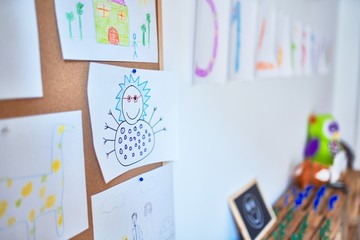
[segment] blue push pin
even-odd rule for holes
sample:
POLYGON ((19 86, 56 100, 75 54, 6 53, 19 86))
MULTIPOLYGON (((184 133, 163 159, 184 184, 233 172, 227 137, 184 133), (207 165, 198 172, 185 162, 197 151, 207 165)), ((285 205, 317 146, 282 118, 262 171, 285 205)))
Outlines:
POLYGON ((339 196, 338 198, 338 195, 333 195, 329 200, 329 201, 328 205, 329 203, 329 209, 330 211, 334 209, 334 205, 338 200, 339 196))
POLYGON ((132 72, 133 73, 135 74, 136 73, 136 69, 133 69, 132 72))
POLYGON ((144 180, 143 177, 140 177, 139 180, 141 182, 144 180))

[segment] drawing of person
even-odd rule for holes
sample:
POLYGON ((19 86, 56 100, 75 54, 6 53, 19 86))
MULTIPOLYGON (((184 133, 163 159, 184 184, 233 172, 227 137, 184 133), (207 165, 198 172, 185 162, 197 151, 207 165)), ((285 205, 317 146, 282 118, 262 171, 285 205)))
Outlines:
POLYGON ((151 240, 155 239, 154 236, 153 220, 152 217, 152 204, 151 202, 147 202, 144 207, 144 216, 146 221, 145 222, 145 232, 146 240, 151 240))
POLYGON ((143 233, 141 228, 140 225, 137 224, 137 214, 135 211, 132 215, 132 217, 133 229, 132 227, 133 240, 143 240, 143 233))
POLYGON ((133 59, 137 58, 137 54, 136 50, 137 46, 136 39, 136 35, 137 34, 133 33, 133 41, 134 39, 132 46, 134 48, 133 59))

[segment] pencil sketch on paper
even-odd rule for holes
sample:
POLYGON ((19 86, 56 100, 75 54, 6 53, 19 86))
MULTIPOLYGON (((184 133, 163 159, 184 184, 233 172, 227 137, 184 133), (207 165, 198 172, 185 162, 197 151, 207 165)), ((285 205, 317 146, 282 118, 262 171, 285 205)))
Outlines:
POLYGON ((154 124, 151 123, 158 108, 154 107, 149 120, 145 120, 146 115, 146 110, 149 106, 147 103, 150 98, 149 93, 151 88, 147 88, 148 81, 140 82, 140 77, 134 78, 130 73, 130 76, 124 76, 124 83, 119 84, 120 90, 116 97, 118 101, 115 109, 120 112, 118 119, 116 119, 110 108, 108 113, 112 118, 116 125, 116 127, 112 127, 105 122, 105 131, 109 130, 114 131, 114 138, 112 139, 103 138, 104 144, 111 143, 115 145, 111 152, 106 153, 107 157, 114 152, 115 156, 121 165, 128 166, 136 163, 147 157, 152 151, 155 145, 155 135, 162 131, 166 131, 166 128, 164 127, 156 131, 155 128, 163 119, 161 116, 154 124))
POLYGON ((27 236, 28 239, 35 239, 36 227, 36 218, 45 214, 54 214, 54 220, 53 224, 55 224, 58 237, 62 236, 64 232, 63 196, 64 178, 64 173, 63 168, 64 164, 62 142, 64 132, 74 132, 76 128, 66 125, 56 125, 53 130, 52 149, 52 153, 49 172, 38 176, 27 176, 12 178, 13 177, 2 176, 0 179, 0 188, 1 192, 0 199, 0 231, 9 229, 17 224, 26 224, 27 236))

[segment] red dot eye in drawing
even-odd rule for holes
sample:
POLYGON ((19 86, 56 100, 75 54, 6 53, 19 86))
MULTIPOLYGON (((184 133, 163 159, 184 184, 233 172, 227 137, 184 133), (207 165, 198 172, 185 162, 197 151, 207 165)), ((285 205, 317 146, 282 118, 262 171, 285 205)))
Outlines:
POLYGON ((126 97, 122 99, 126 99, 128 102, 132 102, 130 101, 133 100, 135 104, 136 103, 137 103, 139 99, 141 96, 142 95, 135 95, 133 96, 129 95, 126 97))

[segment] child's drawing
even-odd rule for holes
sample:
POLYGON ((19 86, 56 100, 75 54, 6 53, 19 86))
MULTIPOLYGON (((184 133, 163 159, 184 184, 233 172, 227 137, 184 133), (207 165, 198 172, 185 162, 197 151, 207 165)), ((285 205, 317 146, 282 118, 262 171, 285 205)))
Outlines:
MULTIPOLYGON (((72 135, 77 131, 75 127, 67 124, 58 124, 53 127, 52 138, 48 140, 51 144, 51 156, 49 156, 49 169, 46 173, 27 176, 16 177, 4 175, 0 176, 0 238, 14 227, 19 227, 26 231, 27 239, 36 239, 37 232, 46 232, 48 227, 52 225, 55 226, 57 237, 61 239, 69 237, 69 234, 65 235, 65 230, 66 220, 73 216, 66 216, 64 210, 66 205, 64 205, 65 195, 69 194, 65 188, 65 174, 64 165, 72 163, 66 162, 73 159, 65 159, 64 154, 64 143, 63 139, 64 135, 72 135), (48 226, 38 225, 38 220, 47 215, 51 215, 53 219, 48 226)), ((86 205, 85 193, 83 197, 86 205)), ((7 134, 12 134, 10 129, 7 134)), ((78 192, 84 192, 81 188, 78 192)), ((40 149, 34 149, 35 152, 40 149)), ((66 152, 70 149, 65 149, 66 152)))
POLYGON ((141 25, 142 37, 142 45, 145 46, 145 39, 146 29, 146 25, 144 24, 141 25))
POLYGON ((114 152, 117 159, 124 167, 138 162, 148 156, 153 150, 155 143, 155 134, 161 131, 166 131, 165 127, 161 128, 156 131, 155 127, 164 119, 160 117, 156 122, 151 125, 152 120, 157 109, 155 106, 148 121, 144 120, 147 115, 145 110, 149 107, 147 103, 150 98, 149 93, 151 88, 147 88, 148 81, 140 82, 140 77, 134 79, 132 74, 129 76, 124 76, 124 83, 120 83, 120 90, 116 98, 118 101, 116 108, 120 113, 117 121, 110 109, 108 114, 109 114, 117 125, 116 127, 111 127, 105 121, 105 129, 106 131, 110 130, 115 132, 114 139, 108 139, 104 138, 104 144, 110 142, 114 142, 114 149, 107 153, 106 152, 107 157, 114 152))
POLYGON ((93 0, 94 12, 94 16, 96 32, 96 41, 100 43, 117 45, 128 46, 130 41, 129 38, 129 19, 128 6, 126 5, 124 0, 113 0, 109 1, 105 0, 93 0))
POLYGON ((148 25, 147 29, 148 27, 148 46, 150 49, 150 27, 151 19, 151 15, 152 14, 148 13, 146 15, 147 27, 148 25))
POLYGON ((146 5, 146 0, 139 0, 139 1, 140 6, 144 5, 142 4, 146 5))
POLYGON ((92 205, 94 236, 94 240, 101 239, 116 240, 120 239, 125 240, 171 240, 175 239, 175 230, 173 208, 173 185, 172 164, 168 164, 134 178, 91 197, 92 205), (156 182, 156 188, 144 187, 150 190, 145 193, 141 190, 150 178, 156 182), (117 196, 123 196, 120 206, 116 199, 117 196), (102 211, 105 204, 108 209, 114 209, 111 211, 102 211))
MULTIPOLYGON (((76 12, 78 16, 78 26, 80 38, 81 41, 83 37, 81 17, 84 12, 83 9, 84 5, 82 2, 78 2, 75 7, 76 7, 76 12)), ((71 22, 74 21, 75 17, 74 16, 74 12, 72 11, 68 12, 66 12, 65 16, 68 22, 68 26, 69 34, 70 39, 73 39, 72 26, 71 22)))
POLYGON ((174 222, 172 217, 167 217, 162 221, 162 225, 160 231, 160 240, 171 240, 175 239, 175 227, 174 222))
POLYGON ((74 14, 71 10, 71 12, 67 12, 66 15, 67 21, 68 19, 69 31, 69 36, 72 40, 73 36, 72 38, 72 27, 71 22, 74 21, 74 14))
POLYGON ((64 227, 62 206, 63 196, 63 170, 62 137, 65 132, 74 130, 71 126, 59 125, 54 128, 52 150, 53 154, 50 163, 50 172, 40 176, 33 177, 7 178, 0 179, 0 187, 1 191, 0 204, 0 229, 9 228, 16 224, 22 224, 25 222, 28 233, 28 239, 35 239, 35 235, 36 227, 35 223, 36 217, 53 211, 55 215, 55 221, 58 237, 62 236, 64 227))
POLYGON ((137 34, 133 33, 133 42, 132 46, 134 50, 133 57, 133 59, 137 58, 137 51, 136 53, 137 46, 136 39, 136 35, 137 34))
POLYGON ((140 6, 138 1, 122 0, 55 0, 55 7, 62 52, 64 59, 89 60, 144 62, 158 62, 158 41, 156 12, 157 10, 157 1, 148 1, 140 6), (136 44, 136 55, 134 51, 134 33, 137 37, 136 44))
POLYGON ((171 161, 177 158, 178 151, 176 145, 177 139, 177 89, 173 75, 166 72, 124 68, 92 63, 90 65, 88 87, 89 105, 95 151, 106 182, 131 169, 147 164, 162 161, 171 161))
POLYGON ((134 212, 131 217, 133 226, 132 231, 132 240, 141 240, 145 239, 143 237, 143 233, 141 227, 137 222, 137 214, 138 213, 134 212))
POLYGON ((76 5, 76 10, 78 17, 79 26, 80 36, 81 41, 82 39, 82 28, 81 15, 83 14, 83 10, 84 4, 80 2, 79 1, 76 5))
POLYGON ((147 202, 144 207, 145 228, 145 234, 146 232, 145 239, 148 240, 155 240, 154 228, 153 224, 152 209, 152 204, 151 202, 147 202))

